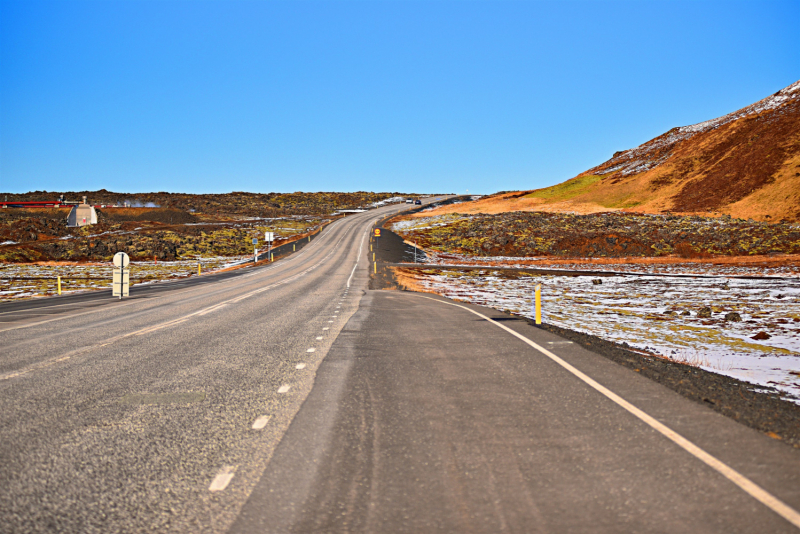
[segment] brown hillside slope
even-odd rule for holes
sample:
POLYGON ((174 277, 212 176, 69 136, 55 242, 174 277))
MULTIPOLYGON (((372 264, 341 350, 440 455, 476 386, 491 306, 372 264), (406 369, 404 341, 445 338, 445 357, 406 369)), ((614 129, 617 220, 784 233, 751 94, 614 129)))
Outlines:
POLYGON ((781 220, 800 221, 800 80, 775 94, 729 115, 694 125, 676 128, 635 148, 617 153, 608 161, 557 186, 521 193, 504 193, 485 198, 469 206, 454 206, 446 211, 493 213, 511 211, 589 212, 620 211, 659 213, 668 212, 705 215, 726 214, 736 217, 775 221, 781 220))

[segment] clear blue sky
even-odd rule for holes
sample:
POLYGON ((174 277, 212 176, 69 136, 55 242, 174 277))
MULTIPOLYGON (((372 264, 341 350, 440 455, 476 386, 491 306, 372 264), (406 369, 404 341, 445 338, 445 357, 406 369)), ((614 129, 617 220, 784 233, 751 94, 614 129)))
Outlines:
POLYGON ((614 151, 633 147, 671 128, 713 118, 752 103, 800 79, 800 2, 630 1, 621 2, 337 1, 185 2, 181 1, 7 2, 0 1, 0 191, 106 189, 125 192, 348 191, 488 192, 536 188, 558 183, 608 159, 614 151))

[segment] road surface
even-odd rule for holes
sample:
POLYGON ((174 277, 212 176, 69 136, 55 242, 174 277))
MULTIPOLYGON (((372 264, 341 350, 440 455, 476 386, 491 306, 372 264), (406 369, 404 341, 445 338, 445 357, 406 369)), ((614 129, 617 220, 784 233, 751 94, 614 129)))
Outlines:
POLYGON ((676 532, 796 532, 800 522, 800 452, 698 405, 610 361, 502 313, 423 294, 367 290, 370 265, 368 230, 380 213, 372 212, 340 220, 293 258, 215 283, 177 289, 43 317, 22 315, 1 325, 0 397, 3 401, 0 476, 0 530, 15 532, 676 532))
POLYGON ((2 402, 0 456, 0 531, 117 532, 222 532, 230 525, 313 384, 315 370, 348 318, 356 311, 361 292, 347 292, 347 285, 367 286, 368 233, 374 221, 408 206, 386 207, 336 221, 302 250, 275 264, 244 270, 213 282, 200 276, 198 283, 162 285, 170 290, 133 291, 130 299, 116 300, 109 293, 41 300, 0 306, 0 347, 0 398, 2 402), (360 252, 360 270, 354 270, 360 252))

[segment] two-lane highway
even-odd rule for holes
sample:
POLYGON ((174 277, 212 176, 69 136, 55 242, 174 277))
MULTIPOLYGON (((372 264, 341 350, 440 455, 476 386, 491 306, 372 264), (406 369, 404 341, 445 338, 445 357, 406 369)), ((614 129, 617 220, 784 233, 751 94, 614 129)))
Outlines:
POLYGON ((406 206, 395 206, 345 218, 330 225, 321 236, 288 259, 225 280, 152 293, 121 301, 99 295, 73 302, 54 299, 35 303, 40 315, 20 314, 20 306, 11 307, 0 329, 0 396, 2 400, 0 458, 0 531, 19 532, 48 531, 68 532, 225 531, 268 463, 271 454, 314 383, 315 370, 341 328, 356 309, 359 294, 348 291, 348 285, 366 286, 368 233, 375 220, 406 206))
POLYGON ((339 220, 297 254, 281 262, 199 284, 179 284, 123 301, 84 296, 83 308, 71 300, 48 299, 31 306, 46 315, 25 314, 25 305, 10 306, 0 327, 0 435, 0 532, 229 532, 233 534, 332 532, 709 532, 797 532, 800 522, 800 452, 712 411, 594 353, 501 312, 412 292, 367 290, 371 266, 367 236, 374 221, 405 206, 395 206, 339 220))

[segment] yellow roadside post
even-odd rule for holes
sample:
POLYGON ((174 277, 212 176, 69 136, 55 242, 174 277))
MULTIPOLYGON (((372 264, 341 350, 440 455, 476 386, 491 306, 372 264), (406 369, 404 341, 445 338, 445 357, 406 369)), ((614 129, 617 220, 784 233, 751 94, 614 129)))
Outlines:
POLYGON ((62 294, 61 289, 61 279, 60 275, 58 276, 57 277, 57 294, 60 295, 62 294))
POLYGON ((296 244, 293 244, 293 252, 296 251, 296 244))
POLYGON ((535 324, 540 325, 541 323, 541 284, 537 284, 535 288, 535 324))
POLYGON ((272 253, 270 253, 270 262, 273 262, 274 260, 274 254, 272 253))
MULTIPOLYGON (((378 245, 378 240, 380 236, 381 232, 379 228, 374 228, 373 232, 375 244, 376 249, 378 245)), ((373 251, 374 273, 377 274, 377 264, 375 254, 377 254, 373 251)), ((372 251, 372 246, 371 249, 372 251)))
POLYGON ((201 274, 201 264, 202 263, 198 262, 198 276, 202 275, 201 274))

